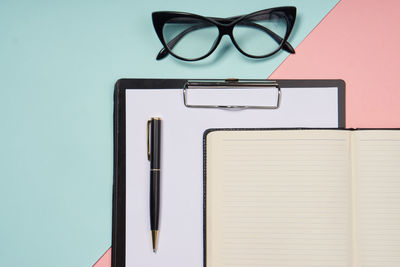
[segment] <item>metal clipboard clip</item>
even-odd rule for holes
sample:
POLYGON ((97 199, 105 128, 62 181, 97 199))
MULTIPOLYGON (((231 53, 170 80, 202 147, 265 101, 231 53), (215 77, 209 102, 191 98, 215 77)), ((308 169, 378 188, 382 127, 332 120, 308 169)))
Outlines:
POLYGON ((189 108, 211 108, 234 109, 278 109, 281 101, 281 89, 279 85, 276 81, 264 80, 250 80, 228 79, 223 80, 188 80, 185 84, 183 90, 183 101, 185 106, 189 108), (231 89, 234 93, 238 92, 238 96, 243 102, 243 91, 253 89, 253 95, 252 95, 254 103, 250 104, 224 103, 215 103, 215 101, 220 101, 222 102, 227 101, 227 97, 225 97, 218 92, 226 89, 231 89), (202 99, 207 95, 211 97, 212 99, 211 103, 207 104, 190 101, 189 100, 190 91, 194 95, 199 95, 197 91, 199 89, 212 89, 207 92, 203 93, 202 99), (273 103, 268 103, 267 100, 271 101, 273 97, 273 103), (242 90, 242 92, 238 91, 242 90))

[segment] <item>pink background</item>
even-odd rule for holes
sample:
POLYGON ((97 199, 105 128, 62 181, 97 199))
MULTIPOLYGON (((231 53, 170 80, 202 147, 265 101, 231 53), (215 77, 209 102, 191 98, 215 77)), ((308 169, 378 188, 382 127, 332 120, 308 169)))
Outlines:
POLYGON ((270 79, 284 78, 313 79, 321 79, 334 78, 343 79, 346 83, 346 113, 347 127, 400 127, 400 111, 399 71, 400 55, 398 49, 400 38, 399 17, 398 12, 400 2, 393 0, 376 1, 348 0, 342 0, 296 49, 296 54, 288 57, 270 77, 270 79))
MULTIPOLYGON (((296 54, 289 56, 269 78, 274 79, 342 79, 346 82, 346 113, 347 127, 368 127, 375 128, 379 127, 400 128, 400 96, 399 83, 400 69, 397 65, 400 61, 400 55, 398 48, 400 41, 400 30, 398 20, 398 11, 400 7, 400 2, 395 0, 372 1, 352 0, 341 0, 338 4, 312 32, 296 49, 296 54)), ((98 267, 109 267, 111 263, 111 248, 93 266, 98 267)))
POLYGON ((102 256, 93 266, 94 267, 110 267, 111 265, 111 248, 109 248, 102 256))

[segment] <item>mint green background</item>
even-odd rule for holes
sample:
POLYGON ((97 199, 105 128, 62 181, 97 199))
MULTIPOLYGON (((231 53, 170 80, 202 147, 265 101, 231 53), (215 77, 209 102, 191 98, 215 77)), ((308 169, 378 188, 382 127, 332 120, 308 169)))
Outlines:
POLYGON ((170 57, 158 62, 154 59, 161 46, 151 24, 151 12, 158 10, 178 10, 213 16, 229 16, 243 14, 275 6, 294 5, 298 7, 298 17, 293 34, 289 40, 295 48, 339 0, 221 1, 210 0, 198 1, 75 1, 33 1, 1 0, 0 5, 0 215, 0 266, 91 266, 111 245, 112 176, 113 152, 112 133, 113 87, 116 80, 123 77, 208 78, 267 78, 288 54, 282 51, 268 60, 253 60, 243 57, 225 37, 218 49, 209 59, 195 63, 181 62, 170 57))

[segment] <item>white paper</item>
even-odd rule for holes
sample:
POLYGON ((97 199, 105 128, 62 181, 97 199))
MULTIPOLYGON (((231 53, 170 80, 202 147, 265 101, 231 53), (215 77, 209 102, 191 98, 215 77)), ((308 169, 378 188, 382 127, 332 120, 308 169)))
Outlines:
MULTIPOLYGON (((203 134, 206 129, 213 128, 267 128, 290 127, 316 127, 323 128, 338 127, 338 88, 282 88, 281 107, 276 110, 232 110, 188 108, 183 105, 182 89, 136 90, 126 90, 126 263, 126 267, 145 266, 203 267, 203 134), (161 206, 158 250, 155 255, 152 250, 149 216, 149 163, 147 159, 146 137, 146 122, 152 117, 162 117, 161 188, 161 206)), ((245 91, 243 97, 246 98, 245 91)))

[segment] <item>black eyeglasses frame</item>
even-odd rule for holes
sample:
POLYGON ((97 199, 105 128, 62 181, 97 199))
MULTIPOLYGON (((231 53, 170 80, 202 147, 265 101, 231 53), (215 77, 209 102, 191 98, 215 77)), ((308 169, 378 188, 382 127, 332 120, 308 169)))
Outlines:
POLYGON ((158 53, 157 60, 164 58, 169 54, 181 60, 188 61, 196 61, 201 60, 207 57, 215 51, 224 35, 228 35, 238 51, 248 57, 253 58, 265 58, 271 56, 276 53, 281 49, 282 49, 290 53, 295 53, 294 49, 287 41, 292 31, 295 22, 297 9, 293 6, 286 6, 282 7, 278 7, 261 10, 245 15, 226 18, 206 17, 200 15, 183 12, 163 11, 153 12, 152 15, 153 24, 157 35, 161 42, 164 48, 158 53), (185 58, 175 54, 168 46, 163 35, 163 28, 166 22, 174 18, 192 18, 206 21, 214 25, 218 28, 219 34, 216 40, 208 53, 200 57, 191 59, 185 58), (278 48, 272 52, 265 55, 258 56, 249 54, 242 50, 235 40, 233 34, 233 30, 236 24, 251 17, 268 14, 270 13, 278 13, 283 14, 287 24, 287 29, 284 37, 278 39, 282 39, 278 48))

